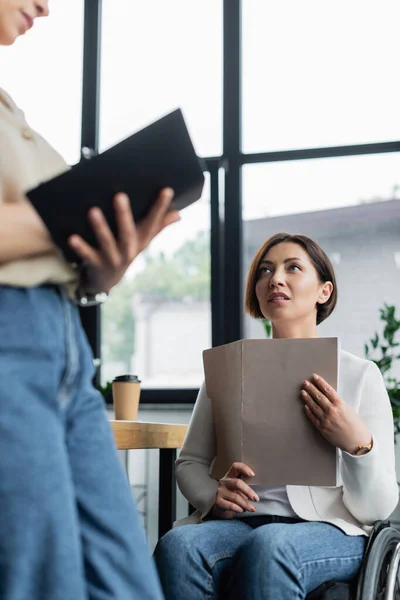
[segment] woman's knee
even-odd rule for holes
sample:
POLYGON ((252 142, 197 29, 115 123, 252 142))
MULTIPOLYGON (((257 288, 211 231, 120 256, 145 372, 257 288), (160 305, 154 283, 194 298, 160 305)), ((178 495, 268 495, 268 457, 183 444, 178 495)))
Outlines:
POLYGON ((290 527, 280 524, 269 524, 260 527, 254 530, 244 543, 242 549, 243 552, 249 552, 249 555, 258 558, 263 557, 267 561, 274 561, 283 558, 287 559, 294 554, 294 547, 292 543, 290 532, 290 527))
POLYGON ((196 544, 196 539, 198 539, 198 528, 196 532, 197 525, 186 525, 171 530, 164 535, 158 542, 154 553, 156 559, 161 556, 164 558, 175 557, 180 553, 184 552, 186 548, 195 548, 196 544))

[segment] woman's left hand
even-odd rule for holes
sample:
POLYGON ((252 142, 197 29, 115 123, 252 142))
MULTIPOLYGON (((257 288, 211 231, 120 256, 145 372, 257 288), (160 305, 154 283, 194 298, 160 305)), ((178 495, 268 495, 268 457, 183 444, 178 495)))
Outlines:
POLYGON ((329 442, 334 446, 349 453, 354 454, 358 446, 368 446, 372 441, 372 434, 368 426, 350 406, 342 400, 335 390, 321 377, 314 374, 310 381, 305 380, 302 384, 301 398, 305 405, 305 411, 309 419, 325 438, 329 442))

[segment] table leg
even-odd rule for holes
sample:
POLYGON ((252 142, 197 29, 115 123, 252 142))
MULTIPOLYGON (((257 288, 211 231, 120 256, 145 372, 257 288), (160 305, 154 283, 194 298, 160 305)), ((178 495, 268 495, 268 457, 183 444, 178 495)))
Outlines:
POLYGON ((160 538, 171 529, 176 517, 176 482, 175 473, 176 449, 160 449, 159 480, 159 517, 158 521, 159 537, 160 538))
POLYGON ((125 470, 128 477, 129 479, 129 450, 124 450, 125 456, 124 455, 124 460, 125 470))

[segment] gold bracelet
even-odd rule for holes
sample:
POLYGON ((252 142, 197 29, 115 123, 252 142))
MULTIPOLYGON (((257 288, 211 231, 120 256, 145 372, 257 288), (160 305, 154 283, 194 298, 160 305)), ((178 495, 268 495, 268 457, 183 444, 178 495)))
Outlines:
POLYGON ((358 445, 356 451, 352 454, 355 456, 359 456, 367 454, 372 448, 373 446, 373 442, 371 441, 372 442, 368 445, 358 445))

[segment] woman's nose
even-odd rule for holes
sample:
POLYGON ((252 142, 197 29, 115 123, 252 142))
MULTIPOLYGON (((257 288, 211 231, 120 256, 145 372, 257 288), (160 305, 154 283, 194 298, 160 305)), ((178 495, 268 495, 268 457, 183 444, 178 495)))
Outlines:
POLYGON ((49 15, 49 4, 48 0, 34 0, 35 9, 36 11, 36 15, 39 17, 43 16, 44 17, 49 15))
POLYGON ((270 285, 271 287, 275 287, 283 284, 284 279, 283 278, 283 274, 280 270, 276 270, 273 274, 270 279, 270 285))

